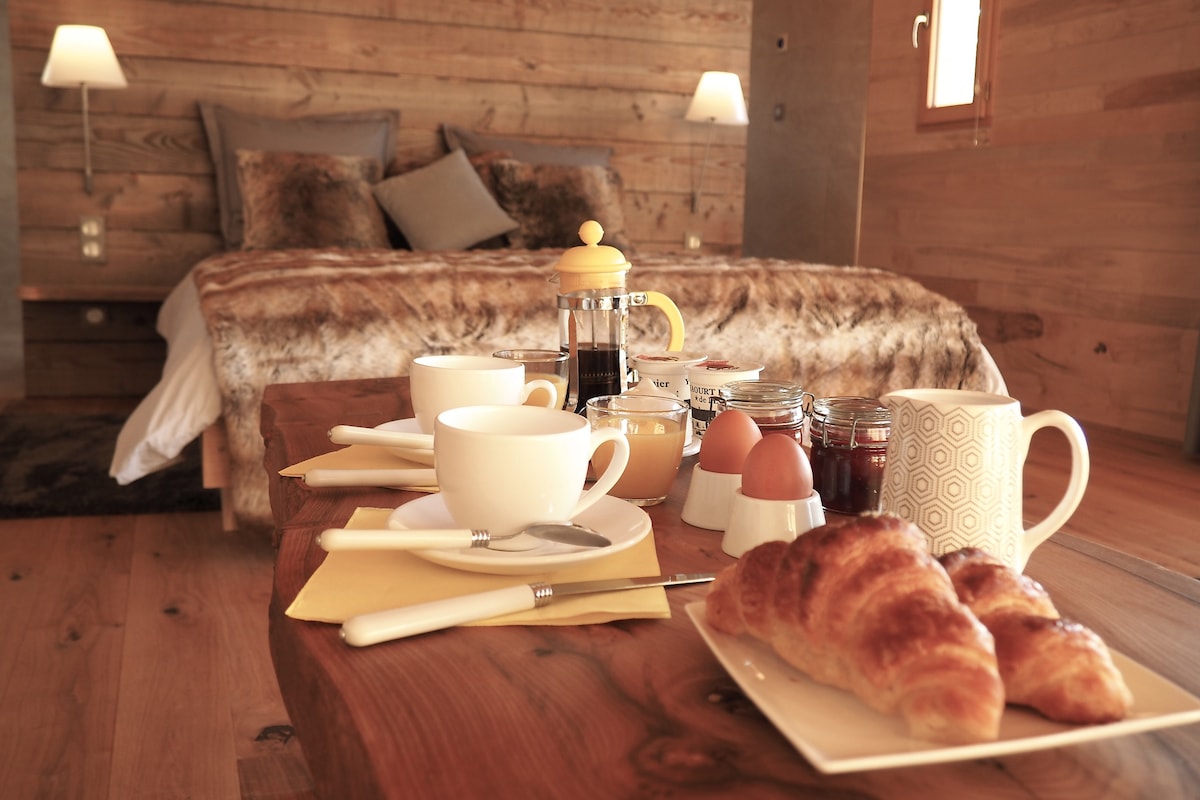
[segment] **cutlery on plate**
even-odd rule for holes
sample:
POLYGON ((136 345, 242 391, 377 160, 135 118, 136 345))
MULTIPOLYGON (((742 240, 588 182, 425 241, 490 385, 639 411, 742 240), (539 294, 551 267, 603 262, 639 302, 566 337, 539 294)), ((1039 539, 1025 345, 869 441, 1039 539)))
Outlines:
POLYGON ((396 431, 385 431, 374 428, 346 425, 336 425, 327 432, 330 440, 338 444, 359 444, 378 445, 416 450, 432 450, 434 436, 430 434, 396 431))
POLYGON ((542 607, 553 601, 556 597, 659 586, 670 586, 712 581, 716 573, 698 573, 576 582, 557 584, 540 583, 524 584, 494 590, 354 616, 343 622, 340 636, 349 645, 360 647, 526 610, 542 607))
POLYGON ((354 469, 314 468, 304 473, 304 480, 307 485, 315 487, 389 487, 393 488, 412 487, 431 487, 437 485, 435 469, 354 469))
POLYGON ((484 530, 460 529, 384 529, 330 528, 318 535, 316 544, 327 551, 342 550, 395 550, 461 548, 486 548, 492 543, 505 542, 523 534, 554 542, 585 547, 607 547, 612 544, 608 538, 587 527, 574 523, 538 523, 512 534, 496 536, 484 530))

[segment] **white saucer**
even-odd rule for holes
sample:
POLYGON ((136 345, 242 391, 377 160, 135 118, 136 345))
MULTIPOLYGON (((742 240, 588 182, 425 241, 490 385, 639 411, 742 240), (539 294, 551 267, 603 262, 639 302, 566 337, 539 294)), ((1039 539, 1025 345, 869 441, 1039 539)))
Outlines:
MULTIPOLYGON (((643 509, 618 498, 605 496, 573 520, 599 532, 613 541, 610 547, 590 548, 541 541, 534 548, 513 551, 478 548, 463 548, 410 551, 415 555, 437 564, 467 571, 495 574, 526 574, 547 572, 605 557, 630 548, 646 537, 652 529, 651 520, 643 509)), ((443 497, 435 494, 419 498, 397 508, 388 516, 388 527, 400 529, 430 529, 457 528, 445 507, 443 497)))

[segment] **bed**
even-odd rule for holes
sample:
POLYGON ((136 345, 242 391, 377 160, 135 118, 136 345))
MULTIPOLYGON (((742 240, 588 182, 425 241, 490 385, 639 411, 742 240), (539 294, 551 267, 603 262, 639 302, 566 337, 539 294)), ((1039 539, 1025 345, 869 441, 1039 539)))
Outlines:
MULTIPOLYGON (((605 243, 622 248, 632 263, 629 287, 663 292, 678 304, 687 328, 686 350, 765 364, 764 377, 793 380, 818 396, 879 394, 909 386, 943 386, 1005 393, 1005 383, 962 307, 902 276, 878 269, 698 254, 641 254, 626 235, 620 210, 620 181, 603 150, 497 139, 445 126, 446 154, 427 165, 383 177, 394 142, 395 116, 343 115, 302 120, 330 124, 312 136, 296 138, 297 121, 272 120, 201 105, 214 158, 227 249, 196 264, 168 296, 159 313, 158 330, 169 346, 162 379, 132 413, 118 438, 110 473, 122 485, 169 465, 198 436, 208 440, 205 472, 221 485, 227 525, 270 526, 258 415, 263 390, 268 384, 403 375, 414 356, 426 353, 488 353, 505 347, 559 347, 553 265, 587 218, 602 221, 605 243)), ((648 308, 631 314, 629 344, 638 349, 661 349, 666 340, 665 320, 648 308)))

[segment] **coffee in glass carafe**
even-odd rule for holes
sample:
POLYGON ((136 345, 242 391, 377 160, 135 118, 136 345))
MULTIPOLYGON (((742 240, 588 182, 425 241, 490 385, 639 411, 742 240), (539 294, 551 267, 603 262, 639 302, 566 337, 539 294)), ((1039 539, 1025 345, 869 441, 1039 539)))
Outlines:
POLYGON ((668 319, 671 334, 666 350, 677 351, 683 348, 684 326, 678 307, 667 296, 655 291, 627 291, 624 280, 632 266, 618 248, 599 244, 604 231, 598 222, 590 220, 582 224, 578 233, 585 245, 568 249, 555 266, 558 291, 560 346, 568 355, 569 368, 567 408, 585 414, 587 400, 597 396, 619 394, 629 388, 629 366, 627 345, 629 309, 640 306, 652 306, 661 309, 668 319))

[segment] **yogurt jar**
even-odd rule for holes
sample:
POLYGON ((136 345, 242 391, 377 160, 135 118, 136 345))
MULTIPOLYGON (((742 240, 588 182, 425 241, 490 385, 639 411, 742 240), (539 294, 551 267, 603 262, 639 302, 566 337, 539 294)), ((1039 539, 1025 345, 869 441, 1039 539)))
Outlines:
MULTIPOLYGON (((631 358, 632 366, 637 373, 638 381, 637 387, 642 388, 648 384, 660 392, 678 399, 690 406, 690 385, 688 379, 688 368, 706 360, 707 355, 702 353, 667 351, 635 353, 631 358)), ((693 455, 699 450, 699 439, 694 434, 693 426, 689 424, 686 430, 684 456, 693 455)))
POLYGON ((657 388, 665 390, 685 403, 690 403, 690 386, 688 380, 688 368, 707 360, 707 354, 665 351, 635 353, 632 357, 632 364, 640 379, 649 379, 657 388))
POLYGON ((702 438, 710 422, 722 408, 720 390, 725 384, 737 381, 755 381, 759 379, 764 367, 762 363, 730 361, 714 357, 688 367, 687 374, 691 396, 691 413, 694 437, 702 438))

